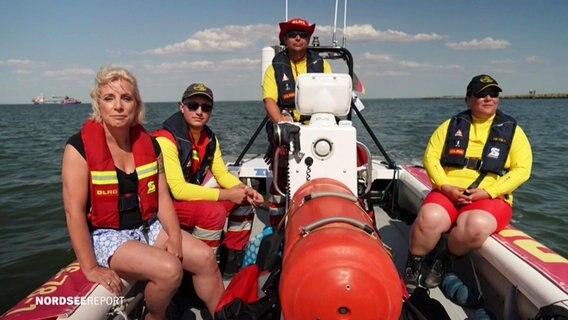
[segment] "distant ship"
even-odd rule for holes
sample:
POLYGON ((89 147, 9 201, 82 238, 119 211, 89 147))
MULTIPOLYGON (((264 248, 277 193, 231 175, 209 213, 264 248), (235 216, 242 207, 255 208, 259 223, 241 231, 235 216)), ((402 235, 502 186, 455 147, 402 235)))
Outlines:
POLYGON ((41 93, 40 95, 33 99, 32 100, 33 104, 43 104, 45 103, 45 99, 43 95, 41 93))
POLYGON ((59 103, 62 104, 81 104, 81 101, 80 101, 76 99, 71 97, 65 96, 63 100, 59 103))
POLYGON ((81 104, 81 101, 71 97, 67 96, 52 96, 51 98, 47 98, 42 94, 41 94, 32 100, 33 104, 63 104, 61 105, 70 104, 81 104))

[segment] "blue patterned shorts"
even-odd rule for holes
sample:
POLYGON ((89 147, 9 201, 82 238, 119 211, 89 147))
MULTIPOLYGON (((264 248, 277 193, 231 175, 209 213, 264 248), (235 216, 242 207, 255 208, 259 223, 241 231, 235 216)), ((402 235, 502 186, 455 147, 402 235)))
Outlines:
POLYGON ((108 268, 110 259, 119 246, 128 241, 137 241, 151 245, 155 243, 157 236, 162 228, 162 226, 157 219, 149 225, 148 239, 150 241, 147 242, 142 230, 144 226, 134 229, 117 230, 113 229, 97 229, 92 232, 92 241, 95 255, 98 265, 108 268))

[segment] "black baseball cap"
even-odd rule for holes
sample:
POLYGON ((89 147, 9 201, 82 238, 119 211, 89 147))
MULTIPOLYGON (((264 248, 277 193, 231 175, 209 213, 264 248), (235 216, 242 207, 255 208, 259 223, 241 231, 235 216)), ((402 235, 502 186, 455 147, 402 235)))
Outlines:
POLYGON ((182 102, 186 99, 193 96, 198 95, 202 95, 207 97, 211 100, 212 104, 214 100, 212 90, 202 83, 194 83, 190 85, 189 85, 182 95, 182 99, 181 100, 182 102))
POLYGON ((484 74, 473 77, 467 87, 466 91, 466 95, 470 95, 474 93, 478 93, 488 88, 492 88, 500 92, 503 90, 499 86, 496 80, 490 76, 485 74, 484 74))

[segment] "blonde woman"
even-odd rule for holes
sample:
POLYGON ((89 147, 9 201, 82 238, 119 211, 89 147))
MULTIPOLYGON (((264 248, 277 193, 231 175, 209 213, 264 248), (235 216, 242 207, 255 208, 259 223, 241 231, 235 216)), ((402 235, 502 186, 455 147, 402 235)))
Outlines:
POLYGON ((88 280, 98 283, 117 296, 121 293, 121 278, 132 280, 146 280, 145 295, 147 310, 146 319, 165 319, 166 308, 181 282, 183 270, 191 271, 196 291, 212 314, 216 305, 224 290, 215 258, 210 248, 181 229, 166 184, 160 147, 142 127, 144 116, 144 107, 134 76, 125 69, 117 67, 102 67, 97 73, 91 93, 93 114, 83 125, 80 131, 69 139, 64 150, 62 166, 63 200, 71 243, 82 270, 88 280))

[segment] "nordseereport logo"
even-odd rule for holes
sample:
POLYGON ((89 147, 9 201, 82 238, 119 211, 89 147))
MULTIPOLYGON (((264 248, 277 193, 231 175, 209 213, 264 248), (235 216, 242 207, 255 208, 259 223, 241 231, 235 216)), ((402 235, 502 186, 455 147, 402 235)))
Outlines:
POLYGON ((67 297, 61 296, 36 296, 35 301, 36 305, 47 305, 51 306, 58 305, 108 305, 110 306, 123 304, 124 297, 102 297, 94 296, 90 297, 68 296, 67 297))

